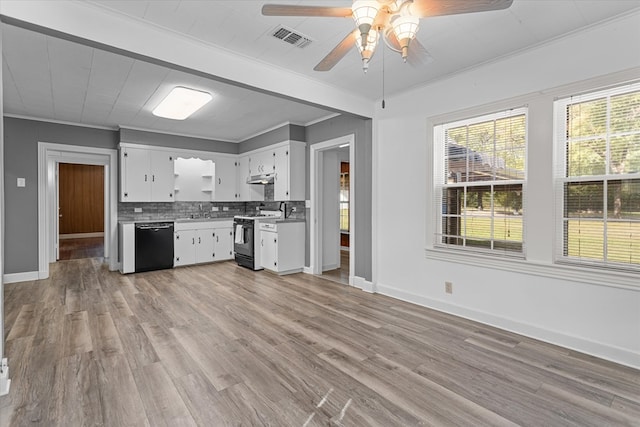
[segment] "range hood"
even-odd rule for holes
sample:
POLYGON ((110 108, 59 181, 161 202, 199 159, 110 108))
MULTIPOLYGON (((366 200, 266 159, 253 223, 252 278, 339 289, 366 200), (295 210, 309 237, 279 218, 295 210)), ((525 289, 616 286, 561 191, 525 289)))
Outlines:
POLYGON ((247 184, 255 184, 264 185, 269 184, 274 182, 275 174, 276 173, 268 173, 270 174, 251 175, 247 180, 247 184))

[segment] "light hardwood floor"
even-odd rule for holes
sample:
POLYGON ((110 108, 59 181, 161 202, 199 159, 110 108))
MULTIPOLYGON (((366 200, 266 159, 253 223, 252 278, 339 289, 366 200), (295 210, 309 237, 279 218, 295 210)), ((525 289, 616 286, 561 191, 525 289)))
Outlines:
POLYGON ((10 394, 0 398, 0 425, 82 426, 87 425, 120 426, 244 425, 301 426, 527 425, 532 426, 593 426, 640 425, 640 371, 400 301, 367 293, 313 276, 300 274, 283 277, 264 272, 254 272, 227 262, 124 276, 107 270, 98 258, 53 263, 50 279, 6 285, 6 339, 12 382, 10 394))

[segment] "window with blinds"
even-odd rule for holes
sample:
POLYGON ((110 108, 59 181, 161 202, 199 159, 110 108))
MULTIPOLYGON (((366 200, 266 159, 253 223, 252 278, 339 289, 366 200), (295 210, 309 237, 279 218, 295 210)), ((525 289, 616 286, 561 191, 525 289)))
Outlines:
POLYGON ((524 228, 524 187, 526 175, 526 148, 527 136, 525 107, 441 125, 434 127, 434 161, 435 205, 438 210, 438 221, 435 239, 436 246, 463 248, 469 250, 522 256, 524 252, 523 232, 524 228))
POLYGON ((555 104, 555 115, 557 162, 557 193, 559 212, 556 259, 560 262, 568 262, 635 270, 640 270, 640 82, 616 88, 558 100, 555 104))

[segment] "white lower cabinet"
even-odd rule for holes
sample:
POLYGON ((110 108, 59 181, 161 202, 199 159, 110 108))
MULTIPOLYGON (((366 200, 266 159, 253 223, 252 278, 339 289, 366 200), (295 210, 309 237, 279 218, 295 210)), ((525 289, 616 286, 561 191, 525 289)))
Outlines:
POLYGON ((260 250, 262 267, 280 274, 287 274, 301 272, 304 267, 305 245, 305 223, 301 221, 297 222, 260 222, 260 250))
POLYGON ((176 223, 174 234, 174 267, 180 266, 232 259, 233 255, 232 221, 208 221, 206 222, 198 222, 176 223))

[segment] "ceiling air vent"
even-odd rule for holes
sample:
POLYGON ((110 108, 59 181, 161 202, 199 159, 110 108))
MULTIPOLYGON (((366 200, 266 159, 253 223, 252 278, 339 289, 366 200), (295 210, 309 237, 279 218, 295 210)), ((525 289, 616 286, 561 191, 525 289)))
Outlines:
POLYGON ((271 33, 273 37, 295 46, 299 48, 303 48, 310 44, 312 41, 310 38, 284 26, 280 25, 271 33))

